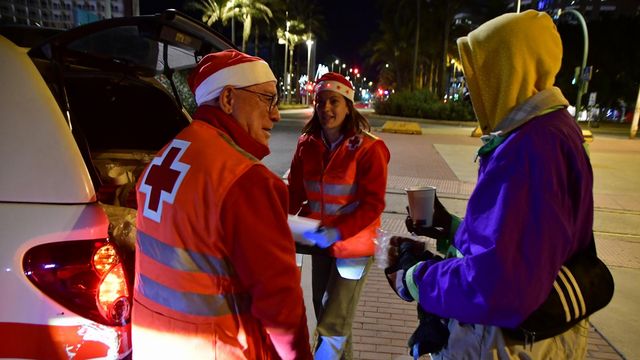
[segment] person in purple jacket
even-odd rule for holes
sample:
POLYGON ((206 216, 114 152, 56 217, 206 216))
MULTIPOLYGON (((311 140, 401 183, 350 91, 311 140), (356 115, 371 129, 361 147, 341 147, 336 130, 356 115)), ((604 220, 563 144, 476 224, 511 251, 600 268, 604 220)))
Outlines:
POLYGON ((417 229, 407 222, 410 231, 442 239, 448 237, 460 256, 397 265, 396 291, 406 300, 417 300, 422 311, 450 320, 446 324, 450 333, 443 349, 430 355, 436 359, 523 359, 579 359, 585 357, 588 328, 587 320, 582 321, 568 331, 552 338, 526 344, 505 336, 501 328, 515 328, 544 302, 562 265, 574 254, 589 247, 592 237, 593 213, 593 175, 581 130, 566 109, 568 102, 558 88, 553 86, 562 58, 562 43, 553 21, 546 13, 531 10, 521 13, 505 14, 485 23, 457 42, 471 101, 482 132, 484 145, 478 151, 479 168, 477 184, 470 198, 463 221, 449 214, 440 202, 436 201, 433 227, 417 229))

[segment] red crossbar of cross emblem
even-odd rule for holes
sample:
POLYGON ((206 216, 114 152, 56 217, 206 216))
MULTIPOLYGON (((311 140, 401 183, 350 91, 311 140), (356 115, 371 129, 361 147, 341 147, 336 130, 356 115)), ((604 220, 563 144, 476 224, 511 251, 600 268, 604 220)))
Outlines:
POLYGON ((183 179, 190 167, 189 165, 179 161, 190 143, 182 140, 174 140, 166 149, 162 155, 153 159, 149 166, 139 187, 139 191, 146 194, 146 197, 143 209, 143 215, 160 223, 164 202, 172 204, 183 179))

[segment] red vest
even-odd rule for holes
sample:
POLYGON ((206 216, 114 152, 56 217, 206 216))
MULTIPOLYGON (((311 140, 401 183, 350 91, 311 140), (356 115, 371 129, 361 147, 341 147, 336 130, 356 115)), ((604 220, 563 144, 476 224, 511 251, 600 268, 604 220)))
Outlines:
MULTIPOLYGON (((306 149, 307 153, 301 155, 306 159, 303 164, 304 184, 310 212, 307 216, 319 220, 326 226, 330 227, 334 219, 341 215, 350 214, 359 204, 359 200, 356 196, 356 169, 360 158, 378 138, 367 132, 353 136, 345 140, 334 152, 326 164, 322 158, 322 152, 319 148, 310 147, 306 149), (308 161, 315 157, 317 161, 308 161)), ((330 253, 336 258, 350 258, 374 255, 376 230, 382 222, 379 215, 373 222, 355 235, 337 242, 330 247, 330 253)), ((320 147, 325 145, 311 138, 307 141, 316 141, 320 147)))
POLYGON ((262 166, 259 162, 234 145, 226 136, 211 126, 199 121, 195 121, 160 152, 143 173, 138 184, 137 249, 133 315, 133 327, 134 357, 144 359, 158 358, 209 359, 267 359, 279 358, 262 325, 250 314, 251 299, 234 274, 234 267, 228 259, 231 239, 223 238, 220 225, 220 207, 227 191, 237 178, 253 166, 262 166))

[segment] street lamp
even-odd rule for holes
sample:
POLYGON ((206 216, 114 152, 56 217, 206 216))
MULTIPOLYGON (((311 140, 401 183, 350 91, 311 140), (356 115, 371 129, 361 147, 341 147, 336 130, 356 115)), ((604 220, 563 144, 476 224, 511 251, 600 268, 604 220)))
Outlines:
POLYGON ((582 75, 586 66, 587 62, 588 50, 588 33, 586 23, 581 13, 573 9, 567 9, 563 11, 560 9, 556 15, 557 20, 562 14, 567 13, 571 13, 577 17, 582 29, 584 37, 583 57, 581 66, 579 74, 580 74, 578 84, 577 96, 575 108, 575 120, 578 121, 580 111, 581 101, 583 94, 586 90, 586 80, 582 80, 582 75))
POLYGON ((310 72, 311 71, 310 67, 311 63, 310 62, 311 56, 311 52, 312 46, 314 43, 314 41, 310 39, 309 38, 306 42, 308 50, 307 65, 307 75, 308 81, 311 81, 312 78, 310 72))
MULTIPOLYGON (((289 83, 289 75, 287 71, 288 61, 289 34, 290 21, 286 21, 286 29, 284 33, 285 50, 284 55, 284 60, 283 83, 285 99, 288 99, 289 83)), ((286 17, 288 17, 288 12, 286 12, 286 17)))
POLYGON ((334 63, 338 66, 339 69, 339 66, 340 62, 337 58, 335 61, 335 62, 332 62, 331 67, 331 72, 334 72, 334 63))
MULTIPOLYGON (((306 40, 307 48, 308 48, 307 67, 307 84, 312 81, 312 77, 310 73, 311 69, 311 61, 310 63, 311 57, 311 52, 312 46, 314 42, 310 38, 306 40)), ((307 97, 306 95, 307 105, 309 102, 309 91, 307 91, 307 97)))

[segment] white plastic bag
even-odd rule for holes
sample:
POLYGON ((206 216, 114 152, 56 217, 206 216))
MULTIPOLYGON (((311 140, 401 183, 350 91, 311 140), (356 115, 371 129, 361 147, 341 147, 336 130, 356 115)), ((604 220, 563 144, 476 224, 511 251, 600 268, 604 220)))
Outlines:
POLYGON ((390 247, 391 238, 396 237, 401 237, 411 239, 417 242, 424 243, 424 248, 436 254, 436 240, 426 237, 413 235, 408 233, 398 233, 390 232, 380 228, 377 228, 377 235, 375 241, 376 246, 375 259, 375 263, 379 268, 384 269, 388 267, 388 257, 391 246, 390 247))
POLYGON ((420 241, 417 237, 407 233, 400 234, 387 231, 381 228, 377 228, 377 236, 375 240, 376 247, 375 260, 376 265, 380 268, 384 269, 389 266, 388 261, 388 257, 390 248, 390 244, 391 238, 395 236, 399 236, 408 238, 412 239, 416 241, 420 241))

